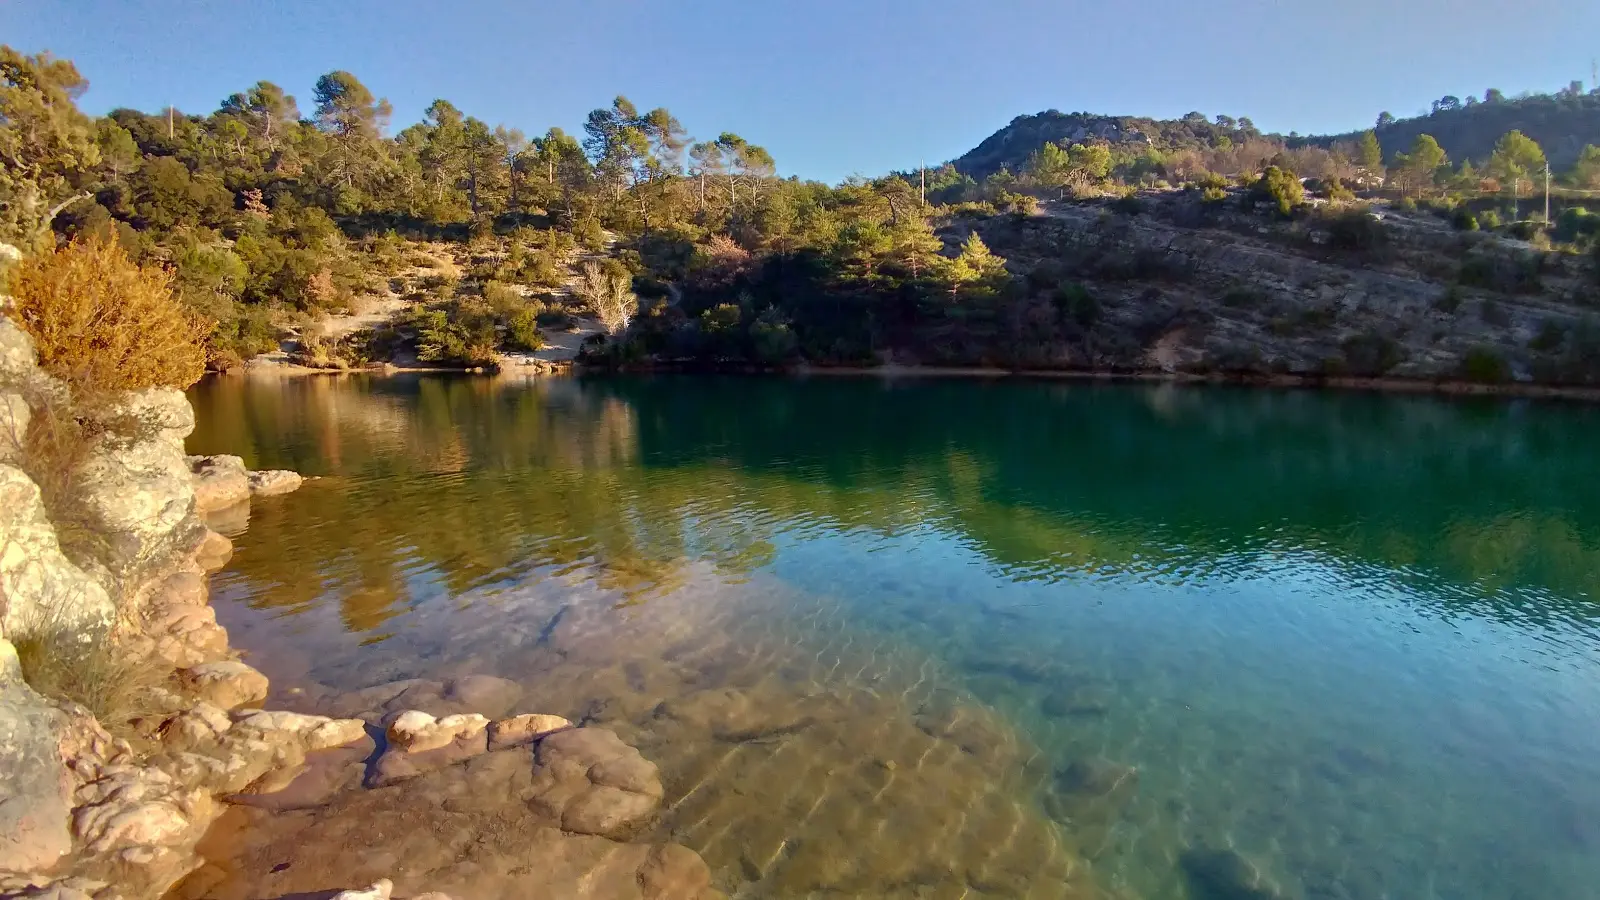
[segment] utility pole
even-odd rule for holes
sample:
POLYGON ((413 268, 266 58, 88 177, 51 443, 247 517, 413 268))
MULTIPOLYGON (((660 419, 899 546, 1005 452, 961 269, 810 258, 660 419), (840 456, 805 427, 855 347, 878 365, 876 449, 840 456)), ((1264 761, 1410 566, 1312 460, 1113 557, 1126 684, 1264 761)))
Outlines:
POLYGON ((920 202, 922 206, 926 207, 926 167, 924 158, 920 165, 920 179, 921 183, 920 190, 920 202))
POLYGON ((170 103, 167 112, 168 135, 169 141, 173 139, 174 135, 173 107, 170 103))

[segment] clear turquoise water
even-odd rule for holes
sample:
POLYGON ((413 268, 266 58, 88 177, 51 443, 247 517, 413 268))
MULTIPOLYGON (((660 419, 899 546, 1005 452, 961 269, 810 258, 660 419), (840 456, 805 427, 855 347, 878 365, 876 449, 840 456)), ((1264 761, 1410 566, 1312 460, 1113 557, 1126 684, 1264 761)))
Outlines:
MULTIPOLYGON (((326 478, 253 510, 235 564, 217 581, 219 614, 246 649, 303 648, 288 669, 340 688, 361 688, 383 674, 426 675, 448 642, 454 602, 557 574, 595 581, 633 604, 672 589, 675 570, 708 561, 725 581, 837 610, 851 639, 923 653, 960 689, 1004 714, 1059 767, 1096 756, 1137 768, 1137 789, 1109 820, 1079 835, 1104 883, 1138 897, 1261 896, 1208 890, 1183 863, 1193 847, 1234 848, 1288 896, 1311 898, 1586 898, 1600 893, 1600 642, 1595 591, 1600 575, 1600 410, 1579 406, 1285 392, 969 381, 753 380, 684 377, 613 381, 420 378, 209 382, 193 392, 200 423, 191 452, 241 452, 254 467, 285 466, 326 478)), ((469 654, 494 658, 493 638, 477 637, 469 654)))

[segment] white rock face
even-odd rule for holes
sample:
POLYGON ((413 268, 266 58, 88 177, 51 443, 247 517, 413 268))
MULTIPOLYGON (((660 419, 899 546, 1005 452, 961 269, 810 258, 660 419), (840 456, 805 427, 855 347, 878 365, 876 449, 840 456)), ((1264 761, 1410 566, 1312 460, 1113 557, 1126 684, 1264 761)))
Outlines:
POLYGON ((99 531, 111 537, 106 564, 118 577, 198 543, 202 526, 195 514, 195 494, 183 442, 194 428, 194 414, 182 392, 162 387, 129 393, 111 407, 94 412, 94 419, 107 424, 112 434, 133 434, 133 438, 106 437, 92 447, 77 479, 85 487, 81 499, 99 531))
POLYGON ((115 615, 115 608, 104 588, 62 554, 53 528, 47 518, 38 487, 19 468, 0 463, 0 633, 13 636, 41 629, 78 631, 108 628, 115 615))

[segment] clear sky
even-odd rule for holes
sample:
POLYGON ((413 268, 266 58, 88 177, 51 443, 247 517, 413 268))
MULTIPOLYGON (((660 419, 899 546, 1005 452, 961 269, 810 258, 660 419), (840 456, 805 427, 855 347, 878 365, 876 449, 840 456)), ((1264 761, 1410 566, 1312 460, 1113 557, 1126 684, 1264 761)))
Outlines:
POLYGON ((28 53, 47 50, 74 60, 92 84, 83 106, 96 114, 121 106, 210 113, 226 95, 266 78, 295 94, 307 115, 317 75, 346 68, 393 104, 395 130, 417 120, 430 101, 442 96, 473 116, 536 134, 555 124, 575 133, 587 112, 622 92, 642 108, 667 106, 697 138, 732 130, 772 151, 782 173, 831 181, 957 157, 1017 115, 1049 109, 1174 117, 1191 110, 1251 117, 1262 130, 1314 133, 1367 128, 1380 110, 1414 115, 1439 96, 1555 89, 1579 78, 1589 87, 1591 58, 1600 54, 1600 0, 1119 0, 808 0, 590 0, 586 2, 353 0, 0 0, 0 40, 28 53))

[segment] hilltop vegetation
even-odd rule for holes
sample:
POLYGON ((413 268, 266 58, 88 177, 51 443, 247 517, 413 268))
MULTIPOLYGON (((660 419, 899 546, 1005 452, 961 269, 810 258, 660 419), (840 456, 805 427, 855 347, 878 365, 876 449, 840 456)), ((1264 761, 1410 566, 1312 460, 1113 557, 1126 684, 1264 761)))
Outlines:
MULTIPOLYGON (((1372 133, 1328 147, 1261 134, 1248 119, 1191 115, 1175 122, 1046 114, 1023 118, 958 162, 922 173, 897 173, 830 186, 781 176, 770 152, 731 131, 696 142, 666 108, 642 109, 623 96, 589 114, 580 135, 492 126, 442 99, 391 137, 389 105, 348 71, 319 78, 308 115, 282 87, 260 81, 202 114, 121 110, 93 119, 75 107, 86 83, 70 63, 5 49, 0 67, 0 237, 31 249, 69 241, 118 242, 141 265, 167 267, 180 300, 210 323, 210 364, 224 369, 294 337, 294 360, 330 368, 401 359, 451 366, 489 366, 592 331, 583 352, 588 363, 615 367, 931 364, 1258 375, 1398 374, 1416 378, 1592 380, 1585 359, 1597 309, 1593 251, 1600 217, 1558 195, 1548 223, 1524 217, 1543 149, 1519 131, 1502 135, 1484 161, 1457 160, 1429 137, 1395 153, 1372 133), (1414 285, 1378 304, 1366 272, 1414 285), (1396 209, 1378 216, 1351 189, 1382 190, 1396 209), (1211 266, 1208 255, 1242 254, 1248 262, 1211 266), (318 330, 330 313, 361 327, 318 330)), ((1575 186, 1600 181, 1600 150, 1588 149, 1562 177, 1575 186)))
MULTIPOLYGON (((1379 114, 1371 133, 1379 148, 1376 158, 1367 156, 1362 145, 1368 131, 1323 136, 1262 133, 1249 118, 1193 112, 1174 120, 1047 111, 1018 117, 951 164, 956 172, 980 182, 1000 172, 1023 174, 1033 157, 1048 145, 1104 145, 1115 155, 1118 174, 1132 184, 1151 174, 1176 183, 1191 177, 1197 168, 1233 176, 1258 171, 1270 160, 1283 156, 1301 176, 1350 180, 1363 170, 1376 171, 1412 151, 1421 135, 1431 135, 1450 161, 1484 168, 1503 136, 1516 130, 1540 144, 1558 175, 1578 167, 1588 146, 1600 147, 1600 86, 1586 93, 1578 81, 1557 92, 1509 97, 1491 88, 1482 98, 1447 96, 1433 102, 1431 114, 1400 119, 1387 112, 1379 114)), ((1600 190, 1600 180, 1587 187, 1600 190)))

